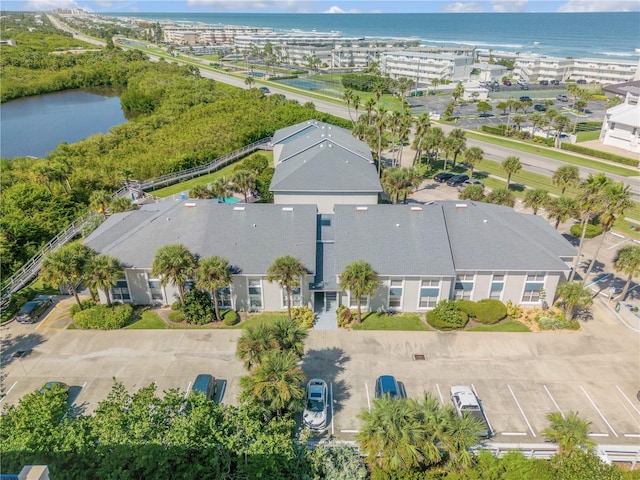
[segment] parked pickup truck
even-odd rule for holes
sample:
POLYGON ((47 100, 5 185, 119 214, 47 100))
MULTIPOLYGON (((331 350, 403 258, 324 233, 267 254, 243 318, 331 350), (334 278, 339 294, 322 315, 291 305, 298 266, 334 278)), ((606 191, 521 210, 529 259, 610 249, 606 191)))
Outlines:
POLYGON ((492 434, 491 428, 487 420, 478 398, 473 390, 468 386, 451 386, 451 398, 458 414, 461 418, 466 411, 470 416, 479 420, 483 424, 483 429, 480 433, 480 436, 484 438, 490 438, 492 434))

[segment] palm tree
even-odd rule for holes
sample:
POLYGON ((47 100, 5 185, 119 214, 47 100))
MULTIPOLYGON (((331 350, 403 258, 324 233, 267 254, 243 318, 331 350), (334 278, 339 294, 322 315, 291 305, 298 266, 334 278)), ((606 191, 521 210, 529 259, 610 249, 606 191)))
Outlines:
POLYGON ((381 181, 385 191, 393 203, 397 204, 405 181, 403 171, 397 167, 392 167, 384 170, 381 181))
POLYGON ((77 287, 86 277, 87 267, 94 253, 90 248, 79 242, 74 242, 65 245, 47 255, 44 259, 41 266, 41 273, 43 281, 57 285, 66 287, 74 296, 79 308, 82 309, 82 305, 78 296, 77 287))
POLYGON ((556 131, 555 148, 560 148, 561 140, 561 134, 571 122, 569 117, 565 115, 561 114, 556 116, 553 120, 556 131))
POLYGON ((111 213, 118 213, 128 211, 135 210, 139 207, 132 202, 131 198, 125 196, 117 197, 112 200, 110 204, 109 209, 111 213))
POLYGON ((349 89, 345 89, 342 99, 346 103, 348 110, 349 117, 353 123, 354 121, 351 115, 351 107, 353 100, 354 93, 353 90, 349 89))
POLYGON ((590 452, 595 446, 594 441, 588 437, 589 428, 591 423, 579 417, 578 412, 570 411, 566 417, 560 412, 551 412, 546 416, 550 423, 550 427, 544 429, 542 433, 548 440, 557 444, 558 448, 559 454, 565 456, 570 456, 573 451, 579 448, 587 448, 590 452))
POLYGON ((382 151, 386 141, 384 137, 385 130, 387 126, 387 110, 379 106, 374 116, 374 123, 376 131, 377 146, 378 174, 379 178, 381 176, 382 162, 382 151))
POLYGON ((217 321, 221 321, 221 317, 219 309, 219 289, 225 288, 229 286, 231 282, 231 272, 228 260, 217 256, 212 256, 198 260, 197 268, 195 273, 196 277, 196 287, 212 292, 215 313, 217 321))
POLYGON ((536 111, 529 114, 528 119, 532 126, 532 135, 535 135, 536 130, 539 125, 542 125, 543 121, 543 117, 542 113, 536 111))
POLYGON ((233 174, 230 180, 234 190, 238 192, 243 194, 244 198, 244 202, 247 203, 247 192, 256 189, 256 182, 254 173, 250 171, 246 170, 236 170, 233 174))
POLYGON ((515 114, 512 119, 517 128, 518 132, 521 128, 521 125, 525 122, 526 122, 527 117, 525 115, 521 114, 515 114))
POLYGON ((252 75, 248 75, 250 76, 247 76, 244 82, 248 87, 250 89, 252 88, 255 83, 255 80, 253 76, 252 75))
POLYGON ((237 342, 236 353, 237 357, 244 362, 245 368, 249 371, 257 367, 262 362, 262 358, 269 352, 279 347, 274 338, 273 330, 265 323, 261 323, 255 326, 252 326, 244 330, 237 342))
POLYGON ((629 289, 633 277, 640 275, 640 245, 628 245, 619 249, 614 260, 614 264, 616 272, 620 272, 627 273, 628 275, 626 282, 620 297, 622 301, 624 301, 629 289))
POLYGON ((458 470, 471 467, 474 461, 474 457, 471 452, 471 448, 478 443, 483 427, 482 422, 478 419, 466 414, 460 417, 451 409, 445 424, 445 430, 441 437, 440 443, 448 455, 448 464, 452 470, 458 470))
POLYGON ((472 179, 473 175, 475 166, 483 159, 484 151, 479 147, 472 147, 464 152, 464 160, 465 164, 469 167, 470 171, 470 176, 472 179))
POLYGON ((182 244, 168 244, 158 249, 153 260, 152 267, 152 275, 157 276, 161 276, 161 283, 164 288, 170 281, 178 288, 180 301, 184 305, 184 287, 187 281, 194 272, 196 264, 195 256, 182 244))
POLYGON ((351 295, 356 297, 357 305, 357 319, 360 324, 362 320, 361 309, 361 297, 367 295, 371 295, 375 293, 380 283, 377 273, 372 268, 370 264, 362 260, 348 264, 340 276, 340 289, 350 291, 351 295))
POLYGON ((588 223, 602 211, 604 199, 602 193, 603 189, 612 181, 603 173, 599 173, 595 175, 589 174, 587 179, 580 183, 580 193, 578 201, 581 220, 582 231, 579 244, 578 253, 574 261, 573 267, 569 278, 570 282, 574 278, 579 260, 581 256, 588 223))
POLYGON ((421 416, 417 404, 411 400, 401 400, 385 398, 379 398, 374 401, 371 411, 364 410, 358 417, 363 420, 363 425, 357 436, 361 450, 367 454, 367 461, 370 465, 378 463, 382 469, 389 471, 409 470, 420 467, 424 464, 423 446, 427 443, 428 433, 425 424, 421 422, 421 416))
POLYGON ((106 299, 106 304, 111 306, 110 289, 115 287, 118 280, 124 276, 124 270, 118 259, 108 255, 93 255, 87 265, 87 272, 85 282, 89 289, 98 289, 102 290, 106 299))
POLYGON ((219 199, 223 202, 227 197, 231 196, 232 191, 229 185, 228 180, 224 177, 216 179, 210 184, 209 188, 212 196, 219 199))
POLYGON ((511 176, 521 170, 522 166, 519 157, 515 156, 508 156, 501 164, 502 168, 507 174, 507 190, 510 186, 511 176))
POLYGON ((268 268, 266 277, 269 282, 278 282, 282 288, 286 289, 288 317, 292 319, 291 312, 291 298, 292 290, 299 287, 301 283, 301 277, 307 273, 306 267, 297 259, 289 255, 286 255, 275 259, 272 265, 268 268))
POLYGON ((579 171, 577 167, 572 165, 565 165, 560 167, 553 173, 552 178, 552 183, 557 186, 561 188, 561 195, 564 195, 566 188, 568 187, 577 185, 579 181, 579 171))
POLYGON ((502 205, 512 207, 515 205, 515 198, 512 192, 506 188, 499 188, 493 190, 486 198, 488 202, 494 204, 498 205, 502 205))
POLYGON ((465 131, 459 128, 455 128, 449 133, 449 137, 454 139, 454 143, 455 147, 453 151, 452 168, 456 167, 457 156, 466 150, 466 140, 465 131))
POLYGON ((633 202, 631 198, 630 186, 626 185, 622 182, 613 182, 606 185, 602 193, 605 197, 603 201, 603 208, 599 215, 600 225, 604 228, 596 251, 585 274, 583 283, 585 283, 597 259, 607 233, 611 228, 617 219, 623 215, 625 210, 633 206, 633 202))
POLYGON ((306 329, 300 327, 299 323, 294 319, 284 317, 276 319, 271 327, 273 338, 278 349, 282 352, 293 352, 298 358, 302 358, 304 354, 304 339, 307 337, 308 333, 306 329))
POLYGON ((570 218, 578 216, 578 203, 576 199, 562 195, 559 197, 551 198, 546 206, 549 219, 555 219, 555 229, 557 230, 560 223, 566 221, 570 218))
POLYGON ((112 198, 110 194, 105 190, 96 190, 91 193, 89 200, 90 205, 92 210, 103 215, 106 220, 107 217, 107 210, 111 202, 112 198))
POLYGON ((538 209, 544 206, 548 203, 550 198, 549 193, 546 189, 540 188, 533 189, 528 189, 525 193, 523 201, 524 205, 529 208, 533 208, 533 214, 537 216, 538 209))
POLYGON ((593 303, 593 296, 591 292, 584 287, 582 283, 568 281, 559 284, 556 290, 556 301, 563 309, 567 318, 572 319, 576 310, 585 308, 589 306, 593 303))
POLYGON ((428 153, 429 163, 431 162, 431 159, 437 159, 439 150, 442 146, 445 138, 443 130, 439 127, 430 127, 425 137, 424 141, 424 145, 425 149, 428 153))
POLYGON ((423 142, 428 130, 431 125, 431 121, 429 113, 425 113, 418 116, 415 123, 416 129, 414 138, 413 147, 416 151, 414 159, 413 164, 419 163, 422 156, 422 148, 423 142))
POLYGON ((305 379, 305 375, 301 368, 297 366, 299 359, 293 352, 286 352, 272 351, 264 355, 260 364, 247 376, 241 377, 240 382, 243 391, 240 396, 246 399, 249 398, 262 404, 279 419, 286 413, 302 406, 305 393, 302 383, 305 379))
POLYGON ((481 185, 468 185, 459 193, 458 198, 462 200, 479 201, 485 201, 486 199, 484 193, 484 187, 481 185))
POLYGON ((452 156, 457 147, 457 140, 449 135, 443 140, 442 145, 442 149, 445 155, 444 162, 443 170, 446 170, 447 166, 447 158, 452 156))

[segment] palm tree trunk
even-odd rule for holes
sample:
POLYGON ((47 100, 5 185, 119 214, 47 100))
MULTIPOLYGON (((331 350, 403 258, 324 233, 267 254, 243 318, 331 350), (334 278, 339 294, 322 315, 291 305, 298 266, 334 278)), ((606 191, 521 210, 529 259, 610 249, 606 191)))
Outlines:
POLYGON ((221 321, 220 311, 219 310, 218 293, 217 289, 213 289, 212 291, 214 302, 214 308, 216 319, 216 321, 221 321))
POLYGON ((582 253, 583 243, 586 233, 587 225, 587 221, 586 217, 583 221, 583 227, 580 240, 578 252, 576 257, 574 261, 573 267, 569 277, 568 281, 572 281, 575 276, 581 253, 582 253))
POLYGON ((184 287, 182 284, 178 284, 178 286, 179 294, 182 306, 184 306, 184 287))
POLYGON ((557 230, 559 226, 560 222, 560 218, 557 218, 555 225, 555 230, 557 230))
POLYGON ((103 291, 105 295, 106 301, 106 303, 109 307, 111 304, 110 291, 109 287, 104 287, 103 291))
POLYGON ((624 286, 620 297, 621 301, 624 301, 628 292, 632 279, 633 275, 633 271, 632 273, 630 273, 624 286))
POLYGON ((358 296, 357 301, 357 317, 358 323, 360 323, 362 322, 361 311, 361 300, 360 296, 358 296))
POLYGON ((78 305, 80 310, 83 310, 82 304, 80 300, 76 289, 75 286, 74 286, 70 284, 69 287, 69 289, 72 293, 73 294, 78 305))
POLYGON ((583 281, 583 286, 586 282, 586 280, 589 276, 598 256, 601 248, 603 244, 605 236, 609 229, 608 227, 607 227, 603 229, 603 233, 601 234, 601 238, 596 251, 593 257, 590 262, 589 266, 585 274, 583 281))
POLYGON ((287 302, 288 316, 290 320, 292 318, 291 311, 291 289, 289 288, 287 288, 287 302))

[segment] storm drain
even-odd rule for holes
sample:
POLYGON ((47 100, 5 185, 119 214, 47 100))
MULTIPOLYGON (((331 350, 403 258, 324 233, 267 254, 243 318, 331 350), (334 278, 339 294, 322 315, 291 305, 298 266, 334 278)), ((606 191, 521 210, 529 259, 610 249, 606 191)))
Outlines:
POLYGON ((21 358, 27 354, 27 351, 24 351, 21 350, 14 352, 12 356, 15 358, 21 358))
POLYGON ((424 361, 427 359, 425 354, 412 354, 413 360, 420 361, 424 361))

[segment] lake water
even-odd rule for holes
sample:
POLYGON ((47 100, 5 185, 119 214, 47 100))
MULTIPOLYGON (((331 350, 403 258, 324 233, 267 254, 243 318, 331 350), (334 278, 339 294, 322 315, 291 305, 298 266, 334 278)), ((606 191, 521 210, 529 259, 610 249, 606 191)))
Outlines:
POLYGON ((37 157, 44 157, 62 142, 74 143, 97 133, 107 133, 111 127, 127 121, 118 96, 118 92, 109 88, 95 88, 60 92, 23 98, 7 102, 0 105, 1 126, 0 131, 0 157, 9 158, 30 156, 37 157))

